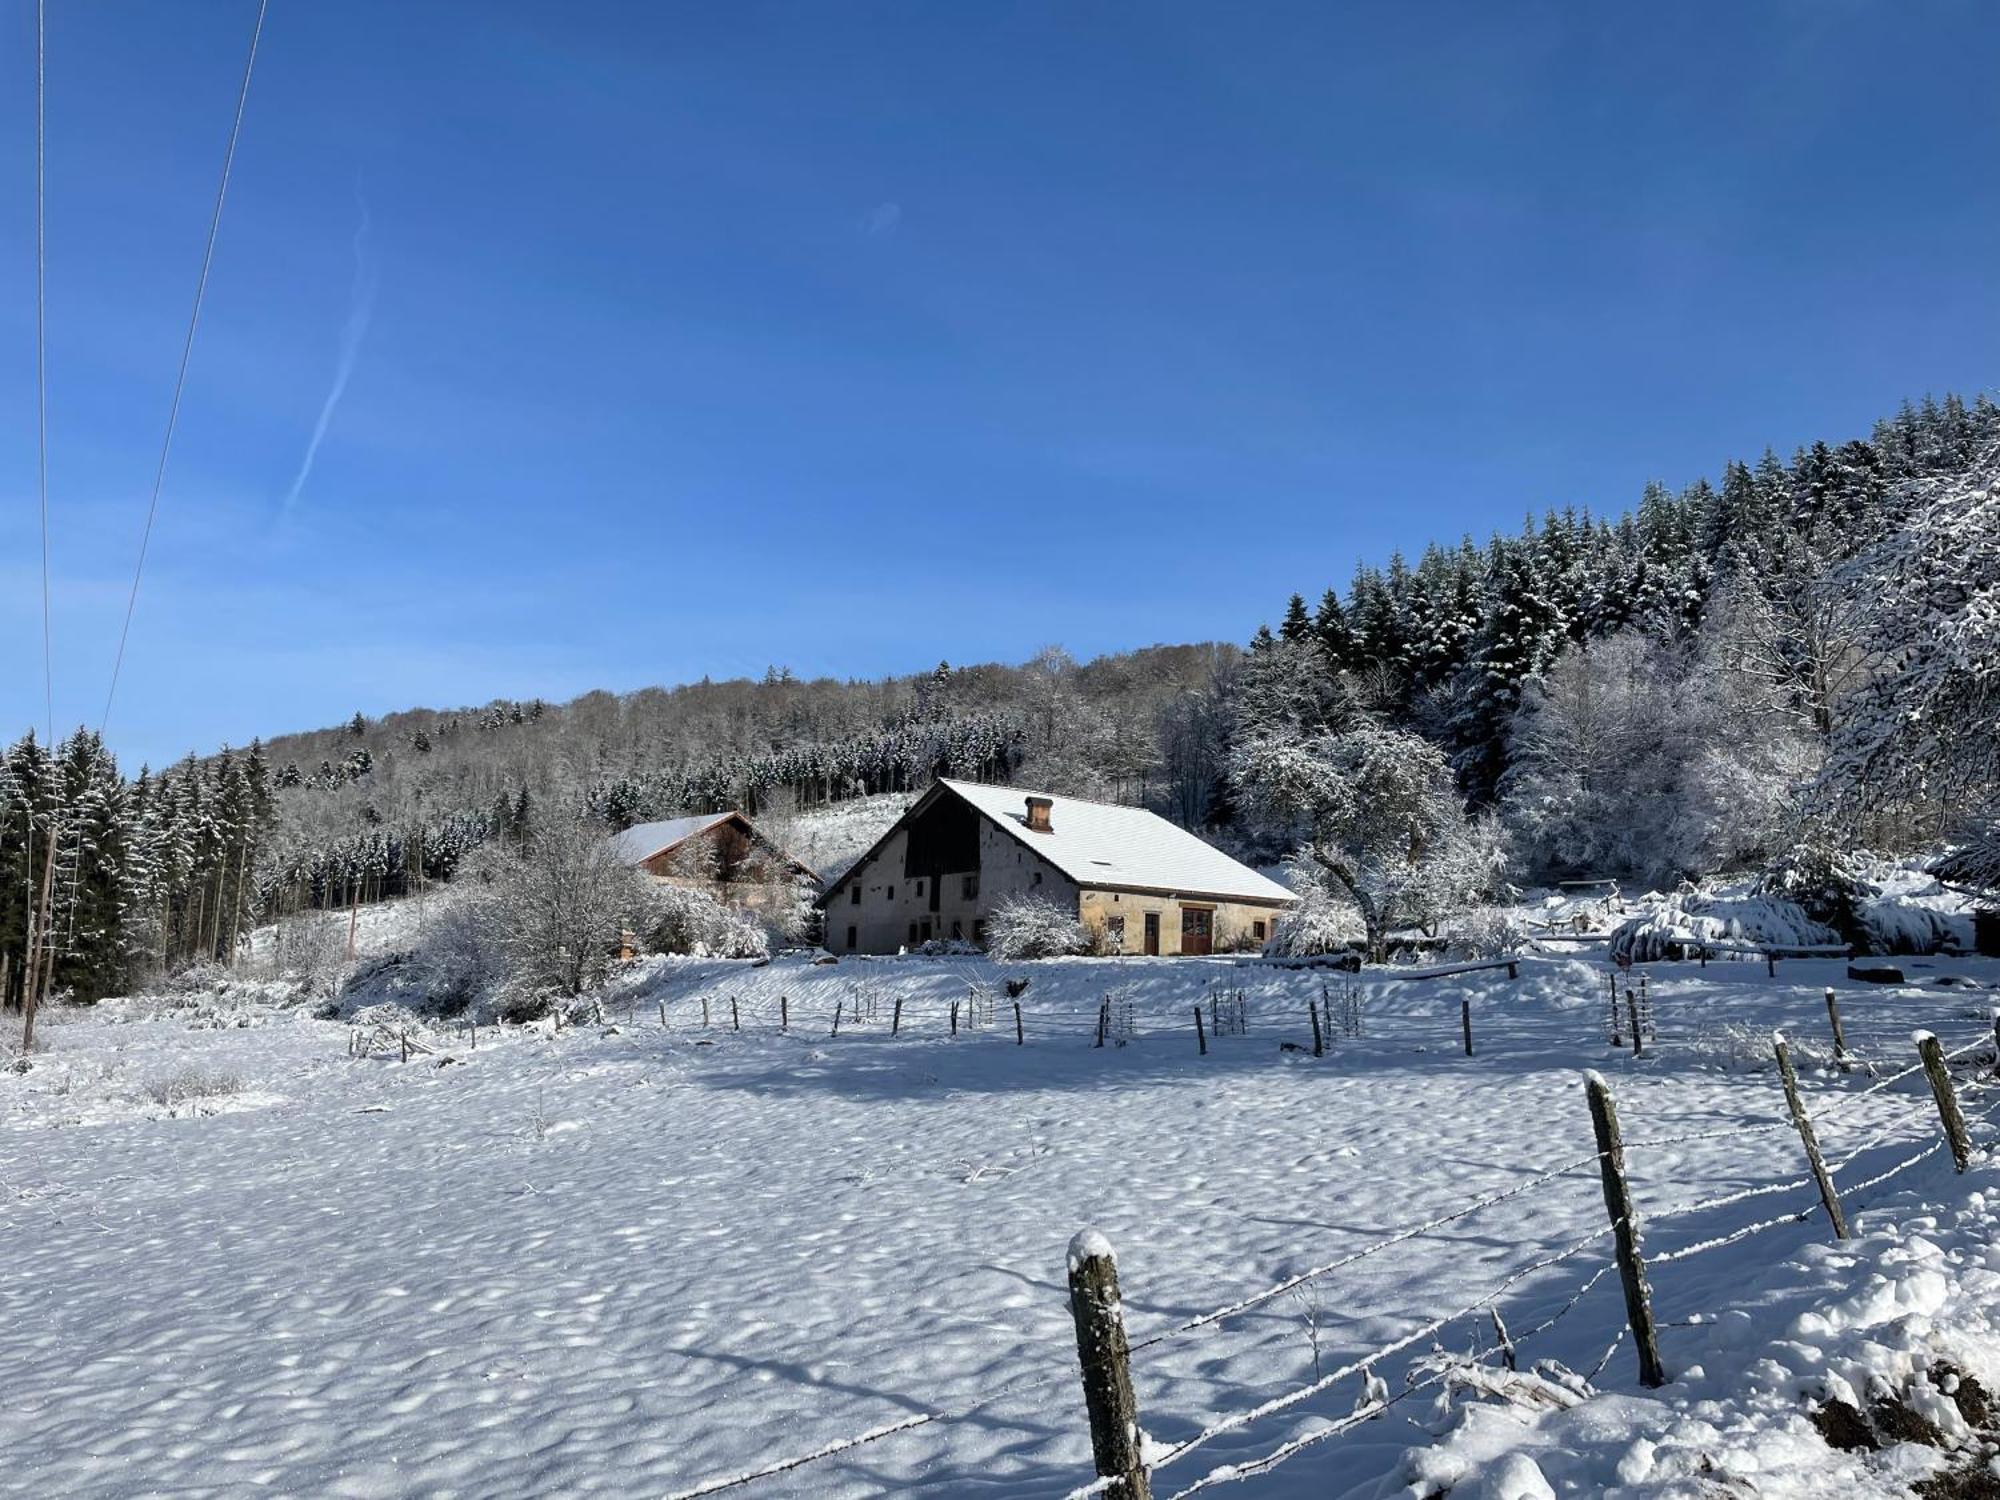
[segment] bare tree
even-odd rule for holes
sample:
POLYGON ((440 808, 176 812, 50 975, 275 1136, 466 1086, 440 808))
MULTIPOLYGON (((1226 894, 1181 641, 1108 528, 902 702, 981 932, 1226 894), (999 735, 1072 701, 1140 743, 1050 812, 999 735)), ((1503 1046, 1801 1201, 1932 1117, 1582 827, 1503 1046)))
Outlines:
POLYGON ((497 873, 492 889, 499 944, 514 985, 571 997, 602 982, 615 956, 620 932, 644 905, 644 879, 622 861, 599 825, 583 819, 547 821, 497 873))

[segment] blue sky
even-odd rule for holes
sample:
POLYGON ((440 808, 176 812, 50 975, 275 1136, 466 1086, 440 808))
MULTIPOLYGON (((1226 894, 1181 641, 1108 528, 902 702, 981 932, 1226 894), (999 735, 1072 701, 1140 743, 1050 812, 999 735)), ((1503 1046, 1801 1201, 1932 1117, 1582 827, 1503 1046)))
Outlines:
MULTIPOLYGON (((1679 485, 1734 456, 1857 432, 1907 394, 1994 387, 2000 116, 1990 107, 2000 10, 1970 3, 1705 5, 532 4, 274 0, 110 741, 128 763, 397 708, 762 672, 867 676, 934 664, 1248 634, 1291 592, 1344 582, 1356 560, 1518 523, 1524 509, 1628 505, 1651 476, 1679 485), (347 352, 352 360, 305 483, 289 498, 347 352)), ((50 395, 58 726, 98 719, 254 1, 50 0, 50 395)), ((33 429, 32 4, 0 0, 0 725, 42 721, 33 429)))

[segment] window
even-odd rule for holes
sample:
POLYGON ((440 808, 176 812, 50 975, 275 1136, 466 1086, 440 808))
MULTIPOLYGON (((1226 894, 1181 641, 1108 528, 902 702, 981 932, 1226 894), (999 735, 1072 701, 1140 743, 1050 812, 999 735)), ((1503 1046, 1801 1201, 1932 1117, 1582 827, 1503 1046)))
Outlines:
POLYGON ((919 940, 918 937, 918 926, 917 922, 911 921, 908 927, 908 942, 910 946, 915 946, 919 940))
POLYGON ((951 924, 951 929, 950 933, 952 941, 958 941, 963 939, 962 921, 954 919, 951 924))
POLYGON ((862 891, 858 882, 850 888, 851 892, 851 904, 856 905, 860 905, 862 898, 862 891))
POLYGON ((1106 922, 1106 928, 1109 945, 1114 952, 1122 953, 1124 948, 1125 918, 1121 915, 1109 917, 1106 922))
POLYGON ((919 935, 918 939, 920 943, 928 943, 932 937, 932 924, 927 920, 921 923, 919 927, 919 935))
POLYGON ((846 944, 848 951, 854 951, 858 946, 858 939, 857 928, 850 924, 846 930, 847 939, 846 944))
POLYGON ((885 898, 889 901, 893 902, 895 898, 895 886, 892 884, 885 886, 885 898))
POLYGON ((979 891, 979 878, 977 874, 968 874, 962 877, 962 897, 967 900, 977 899, 979 891))
POLYGON ((1266 923, 1261 920, 1252 922, 1252 929, 1253 937, 1259 941, 1263 941, 1267 935, 1266 923))
POLYGON ((1032 884, 1036 886, 1041 886, 1043 877, 1042 872, 1036 871, 1033 875, 1032 884))
POLYGON ((924 895, 924 881, 921 879, 917 879, 914 885, 914 894, 917 899, 921 899, 924 895))

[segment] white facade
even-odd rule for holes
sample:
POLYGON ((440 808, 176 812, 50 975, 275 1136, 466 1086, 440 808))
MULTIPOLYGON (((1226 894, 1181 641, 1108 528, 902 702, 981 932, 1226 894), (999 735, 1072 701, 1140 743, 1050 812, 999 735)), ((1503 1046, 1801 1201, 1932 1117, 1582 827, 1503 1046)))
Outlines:
POLYGON ((1016 895, 1044 897, 1094 928, 1115 952, 1172 954, 1261 947, 1292 900, 1288 892, 1162 819, 1137 809, 941 780, 889 833, 826 892, 825 943, 833 953, 888 954, 932 940, 984 943, 986 919, 1003 900, 1016 895), (1040 829, 1029 819, 1028 797, 1047 803, 1048 826, 1040 829))

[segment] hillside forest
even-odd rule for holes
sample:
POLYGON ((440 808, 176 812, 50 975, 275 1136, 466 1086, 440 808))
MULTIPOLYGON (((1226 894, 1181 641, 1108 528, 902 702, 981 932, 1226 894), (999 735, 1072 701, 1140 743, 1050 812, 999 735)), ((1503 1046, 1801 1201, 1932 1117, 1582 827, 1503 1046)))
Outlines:
POLYGON ((1307 901, 1302 941, 1357 918, 1370 935, 1476 902, 1503 886, 1586 876, 1661 885, 1744 869, 1828 870, 1856 854, 1951 850, 1950 877, 1991 890, 2000 873, 2000 406, 1953 396, 1906 405, 1862 437, 1739 462, 1674 493, 1655 482, 1625 511, 1551 510, 1481 542, 1468 537, 1356 569, 1343 584, 1304 579, 1248 642, 1156 645, 1080 662, 1053 645, 1022 665, 956 665, 876 681, 799 680, 781 666, 745 680, 363 717, 127 774, 87 729, 48 747, 30 731, 0 754, 0 974, 8 1002, 19 1002, 30 927, 45 900, 53 938, 51 989, 88 1000, 158 972, 231 955, 256 923, 303 909, 390 898, 451 879, 475 850, 518 846, 554 824, 616 830, 637 821, 738 806, 776 827, 828 804, 959 776, 1147 806, 1256 863, 1288 862, 1307 901))

